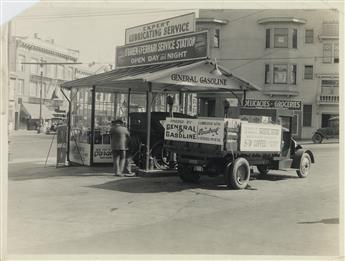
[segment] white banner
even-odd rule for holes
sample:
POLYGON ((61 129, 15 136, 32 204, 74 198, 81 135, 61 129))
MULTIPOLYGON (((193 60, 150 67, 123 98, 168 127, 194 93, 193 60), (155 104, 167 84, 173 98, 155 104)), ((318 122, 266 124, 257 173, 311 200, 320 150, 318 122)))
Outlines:
POLYGON ((279 152, 281 149, 281 138, 282 130, 280 125, 270 124, 261 124, 255 123, 241 122, 241 128, 240 151, 255 152, 255 151, 266 152, 279 152))
POLYGON ((221 145, 223 144, 224 134, 224 120, 208 119, 195 119, 173 118, 166 118, 165 125, 165 140, 172 140, 189 142, 210 144, 221 145))

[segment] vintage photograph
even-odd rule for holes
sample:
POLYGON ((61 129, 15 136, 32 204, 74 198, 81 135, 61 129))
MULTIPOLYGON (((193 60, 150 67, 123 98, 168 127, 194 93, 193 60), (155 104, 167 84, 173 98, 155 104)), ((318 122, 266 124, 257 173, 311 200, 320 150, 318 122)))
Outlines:
POLYGON ((313 3, 275 3, 255 2, 243 6, 227 3, 134 2, 88 1, 82 2, 42 1, 19 8, 19 2, 2 2, 1 41, 1 108, 2 236, 2 256, 4 260, 47 257, 104 256, 155 257, 162 256, 217 257, 277 258, 344 257, 343 195, 343 126, 343 58, 344 7, 341 2, 317 1, 313 3), (17 10, 14 17, 8 15, 11 10, 17 10))

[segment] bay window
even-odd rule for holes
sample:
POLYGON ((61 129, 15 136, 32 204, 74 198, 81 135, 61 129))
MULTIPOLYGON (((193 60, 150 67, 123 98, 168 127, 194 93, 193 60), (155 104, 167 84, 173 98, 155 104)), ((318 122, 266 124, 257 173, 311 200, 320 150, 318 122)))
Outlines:
POLYGON ((277 48, 288 48, 288 28, 275 28, 274 31, 274 47, 277 48))
POLYGON ((281 64, 279 65, 274 65, 273 70, 273 83, 281 84, 285 84, 287 83, 288 67, 286 64, 281 64))

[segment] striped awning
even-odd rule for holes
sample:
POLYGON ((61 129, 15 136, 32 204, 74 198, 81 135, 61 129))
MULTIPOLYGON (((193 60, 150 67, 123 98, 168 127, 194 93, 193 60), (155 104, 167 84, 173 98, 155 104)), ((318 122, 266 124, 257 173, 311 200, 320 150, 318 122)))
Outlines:
MULTIPOLYGON (((31 117, 31 119, 39 119, 40 109, 40 104, 36 104, 28 103, 23 102, 21 107, 21 111, 31 117)), ((42 119, 49 119, 53 118, 53 113, 55 112, 49 109, 43 104, 42 103, 41 111, 41 115, 42 119)))
POLYGON ((147 90, 147 83, 150 82, 152 87, 152 91, 157 92, 169 91, 200 92, 221 92, 232 91, 255 90, 259 90, 259 88, 227 71, 224 67, 220 66, 209 60, 187 61, 164 64, 133 67, 117 69, 107 72, 63 83, 61 87, 65 89, 82 88, 92 88, 94 85, 97 91, 110 92, 126 92, 129 88, 134 93, 145 93, 147 90), (213 72, 217 69, 217 73, 213 72))

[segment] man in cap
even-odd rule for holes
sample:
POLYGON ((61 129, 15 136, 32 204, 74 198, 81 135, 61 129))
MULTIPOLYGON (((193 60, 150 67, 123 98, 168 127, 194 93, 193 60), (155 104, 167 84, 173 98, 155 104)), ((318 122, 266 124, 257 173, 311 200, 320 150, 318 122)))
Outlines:
POLYGON ((128 149, 128 141, 130 136, 129 132, 121 119, 116 119, 118 120, 112 121, 112 126, 110 130, 111 144, 113 159, 114 170, 115 176, 124 176, 123 172, 125 167, 126 159, 126 152, 128 149))

